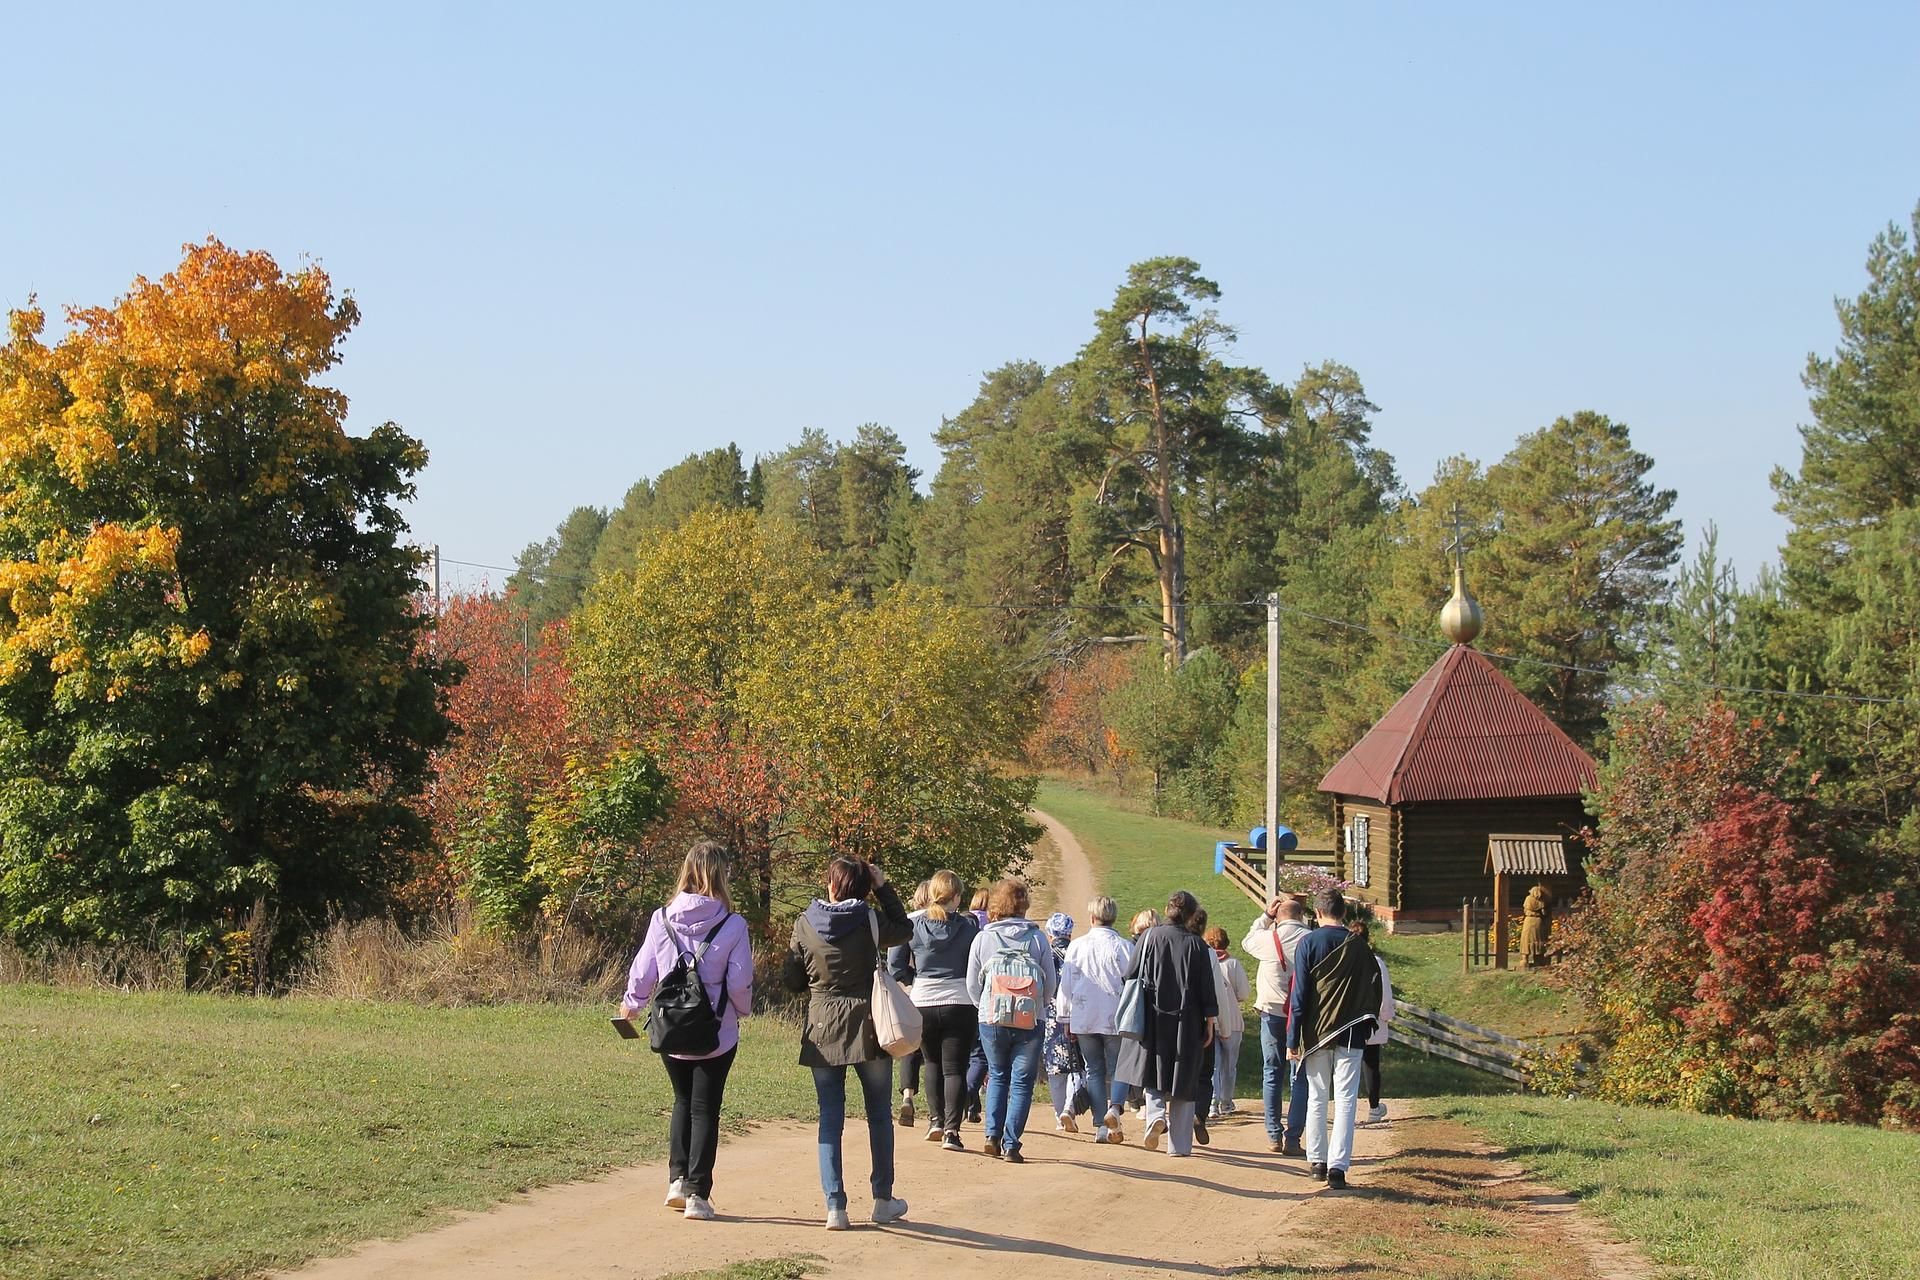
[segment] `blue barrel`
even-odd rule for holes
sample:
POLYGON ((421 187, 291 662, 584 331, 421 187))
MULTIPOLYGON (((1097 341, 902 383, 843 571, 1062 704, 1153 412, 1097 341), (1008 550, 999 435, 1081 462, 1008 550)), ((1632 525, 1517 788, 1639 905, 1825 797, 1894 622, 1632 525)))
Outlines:
MULTIPOLYGON (((1298 834, 1289 827, 1281 825, 1276 828, 1277 834, 1276 844, 1279 851, 1283 853, 1294 851, 1298 846, 1298 834)), ((1251 847, 1263 851, 1268 851, 1267 832, 1265 826, 1256 826, 1249 831, 1248 842, 1251 847)))

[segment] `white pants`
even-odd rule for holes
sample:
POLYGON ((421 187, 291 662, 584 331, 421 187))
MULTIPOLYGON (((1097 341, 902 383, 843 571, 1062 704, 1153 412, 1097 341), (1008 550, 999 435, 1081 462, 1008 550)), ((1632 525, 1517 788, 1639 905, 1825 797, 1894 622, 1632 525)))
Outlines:
POLYGON ((1305 1055, 1304 1066, 1308 1087, 1305 1140, 1308 1164, 1320 1164, 1344 1172, 1350 1169, 1357 1100, 1363 1052, 1361 1048, 1324 1048, 1305 1055), (1330 1095, 1332 1102, 1331 1152, 1328 1148, 1328 1112, 1330 1095))

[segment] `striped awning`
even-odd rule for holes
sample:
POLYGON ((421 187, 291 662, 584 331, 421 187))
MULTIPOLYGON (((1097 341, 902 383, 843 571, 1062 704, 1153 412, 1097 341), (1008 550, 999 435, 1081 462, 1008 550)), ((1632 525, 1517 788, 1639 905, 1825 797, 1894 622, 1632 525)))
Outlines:
POLYGON ((1564 839, 1555 835, 1528 835, 1494 834, 1489 836, 1487 871, 1491 873, 1530 876, 1570 876, 1564 839))

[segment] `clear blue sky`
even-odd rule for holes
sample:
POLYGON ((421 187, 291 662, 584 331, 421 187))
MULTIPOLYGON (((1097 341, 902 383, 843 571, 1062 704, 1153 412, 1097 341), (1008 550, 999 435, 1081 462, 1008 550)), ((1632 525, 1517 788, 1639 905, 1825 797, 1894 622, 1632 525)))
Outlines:
POLYGON ((1768 469, 1797 462, 1804 357, 1834 345, 1833 295, 1858 292, 1869 238, 1920 200, 1920 4, 1871 6, 1264 5, 622 6, 589 13, 536 5, 32 6, 6 18, 10 117, 0 195, 0 304, 104 302, 202 236, 323 264, 365 310, 339 374, 359 428, 391 417, 432 450, 412 521, 450 557, 503 564, 578 503, 615 504, 633 479, 725 441, 770 453, 812 424, 840 436, 869 419, 893 426, 930 473, 932 429, 971 399, 981 373, 1011 358, 1068 359, 1132 260, 1185 253, 1221 283, 1242 358, 1285 378, 1326 357, 1355 366, 1382 410, 1377 437, 1417 488, 1448 452, 1497 459, 1519 434, 1581 407, 1624 419, 1679 499, 1690 537, 1710 518, 1747 577, 1778 545, 1768 469))

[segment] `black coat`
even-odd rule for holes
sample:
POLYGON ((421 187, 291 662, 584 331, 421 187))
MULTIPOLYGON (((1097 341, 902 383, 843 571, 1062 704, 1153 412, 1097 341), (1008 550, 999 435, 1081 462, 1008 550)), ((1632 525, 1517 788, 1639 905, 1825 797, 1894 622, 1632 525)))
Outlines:
POLYGON ((1205 1047, 1207 1020, 1219 1014, 1212 951, 1199 937, 1176 925, 1164 924, 1151 928, 1137 940, 1129 976, 1142 982, 1149 1012, 1145 1036, 1139 1041, 1123 1041, 1116 1074, 1122 1081, 1178 1099, 1197 1102, 1204 1094, 1209 1057, 1205 1047))

